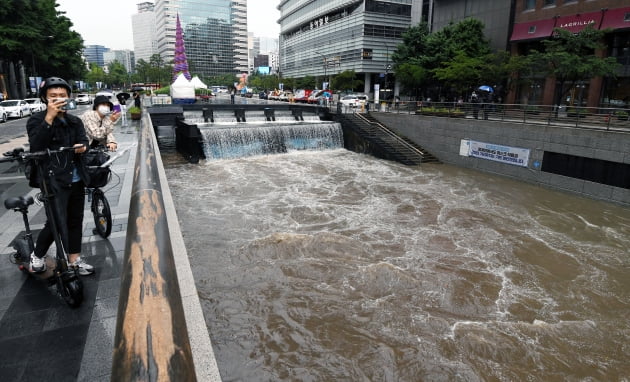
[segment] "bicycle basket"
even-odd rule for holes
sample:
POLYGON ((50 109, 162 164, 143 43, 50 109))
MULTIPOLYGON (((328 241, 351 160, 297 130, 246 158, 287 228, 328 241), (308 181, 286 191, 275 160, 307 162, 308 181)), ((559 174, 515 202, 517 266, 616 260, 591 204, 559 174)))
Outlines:
POLYGON ((98 150, 91 150, 84 154, 85 163, 90 180, 86 186, 90 188, 99 188, 105 186, 109 181, 111 177, 111 171, 109 167, 103 167, 105 168, 97 167, 109 160, 110 156, 105 152, 98 150))

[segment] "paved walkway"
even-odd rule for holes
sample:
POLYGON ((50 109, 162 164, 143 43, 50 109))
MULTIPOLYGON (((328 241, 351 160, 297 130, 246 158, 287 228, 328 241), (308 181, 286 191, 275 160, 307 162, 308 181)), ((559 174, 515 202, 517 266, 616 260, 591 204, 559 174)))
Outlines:
MULTIPOLYGON (((110 381, 111 357, 115 331, 121 268, 125 246, 127 222, 136 152, 134 146, 115 162, 112 168, 114 175, 109 183, 104 189, 112 210, 113 227, 111 236, 106 240, 93 233, 94 223, 86 196, 82 257, 96 267, 96 274, 82 278, 84 285, 84 302, 78 309, 71 309, 56 295, 54 287, 48 288, 46 284, 22 273, 9 261, 12 250, 9 243, 24 230, 21 215, 4 209, 4 201, 7 197, 28 194, 34 195, 37 190, 29 188, 25 178, 13 164, 0 164, 0 377, 0 381, 110 381)), ((121 150, 137 144, 139 121, 130 121, 129 127, 117 127, 116 136, 121 150)), ((29 211, 31 226, 35 236, 43 226, 45 215, 42 207, 33 204, 29 211)), ((21 137, 0 145, 0 154, 26 143, 25 137, 21 137)))

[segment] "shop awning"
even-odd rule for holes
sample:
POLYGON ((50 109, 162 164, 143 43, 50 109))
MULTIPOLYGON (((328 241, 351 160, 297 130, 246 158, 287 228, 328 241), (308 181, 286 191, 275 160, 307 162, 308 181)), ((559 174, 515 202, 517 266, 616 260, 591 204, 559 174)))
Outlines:
POLYGON ((551 36, 554 26, 555 19, 547 19, 545 20, 541 20, 529 22, 515 24, 513 28, 513 32, 510 41, 515 41, 539 39, 545 38, 551 36))
POLYGON ((591 13, 578 14, 567 16, 563 16, 559 17, 556 23, 556 28, 560 28, 565 29, 573 33, 578 33, 588 25, 592 24, 595 29, 599 29, 602 19, 602 12, 589 12, 591 13))
POLYGON ((630 7, 624 7, 626 8, 610 9, 605 12, 604 17, 600 29, 612 28, 613 29, 625 29, 630 28, 630 7))

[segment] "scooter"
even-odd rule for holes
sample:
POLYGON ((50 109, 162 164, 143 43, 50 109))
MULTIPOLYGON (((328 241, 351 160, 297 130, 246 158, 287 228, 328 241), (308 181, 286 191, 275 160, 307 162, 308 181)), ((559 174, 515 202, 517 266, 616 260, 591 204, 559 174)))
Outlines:
MULTIPOLYGON (((16 252, 10 255, 10 261, 17 265, 19 269, 28 275, 47 282, 49 286, 56 286, 57 294, 71 307, 75 308, 81 305, 83 298, 83 285, 79 277, 78 270, 68 266, 68 254, 64 247, 60 232, 57 226, 57 215, 54 200, 55 195, 51 192, 48 180, 43 180, 41 186, 41 193, 38 194, 37 199, 42 202, 45 208, 56 247, 56 255, 54 259, 50 257, 46 258, 47 271, 40 273, 31 273, 30 268, 30 255, 35 247, 28 219, 28 208, 35 203, 35 199, 31 196, 12 197, 5 200, 5 208, 22 213, 25 230, 25 234, 14 239, 12 246, 16 252)), ((16 149, 10 152, 4 153, 5 158, 0 158, 0 163, 17 161, 24 164, 30 160, 37 168, 40 174, 45 174, 49 179, 52 174, 46 173, 42 163, 42 159, 67 151, 75 150, 74 147, 28 153, 21 149, 16 149)))

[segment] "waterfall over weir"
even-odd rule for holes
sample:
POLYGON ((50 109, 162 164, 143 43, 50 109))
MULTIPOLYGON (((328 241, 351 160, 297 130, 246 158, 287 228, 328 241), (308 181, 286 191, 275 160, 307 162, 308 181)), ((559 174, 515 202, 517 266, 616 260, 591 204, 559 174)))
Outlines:
POLYGON ((217 124, 198 124, 203 140, 203 148, 207 159, 224 159, 278 153, 284 153, 299 150, 322 150, 339 148, 343 147, 343 136, 341 127, 338 123, 328 122, 293 122, 284 123, 270 122, 259 123, 217 124))

